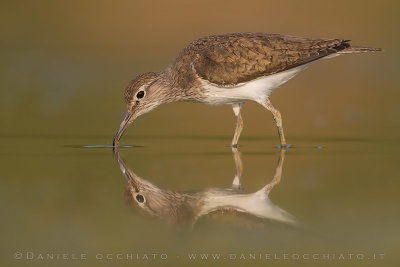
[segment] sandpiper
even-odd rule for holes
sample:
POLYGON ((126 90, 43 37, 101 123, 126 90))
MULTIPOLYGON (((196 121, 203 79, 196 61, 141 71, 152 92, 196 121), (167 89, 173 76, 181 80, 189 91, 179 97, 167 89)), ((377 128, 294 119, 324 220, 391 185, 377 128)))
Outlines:
POLYGON ((294 226, 300 225, 295 217, 272 202, 269 196, 271 191, 281 180, 282 173, 286 149, 280 150, 279 159, 275 171, 275 175, 271 181, 256 191, 251 193, 246 193, 241 186, 241 179, 243 167, 241 155, 237 148, 232 148, 235 163, 236 171, 231 187, 221 188, 217 188, 213 187, 198 191, 182 192, 163 189, 153 184, 149 181, 138 176, 129 168, 123 159, 118 150, 114 150, 114 155, 125 178, 127 183, 125 198, 130 207, 134 210, 139 210, 144 214, 164 220, 169 223, 181 226, 188 226, 193 227, 197 220, 206 216, 211 216, 217 212, 226 218, 233 214, 233 219, 247 218, 250 219, 265 219, 272 220, 294 226))
POLYGON ((350 45, 350 40, 342 39, 313 39, 276 34, 258 33, 236 33, 210 36, 194 41, 184 48, 171 64, 165 70, 158 72, 150 72, 140 75, 130 82, 126 88, 124 96, 127 107, 127 112, 113 141, 113 147, 118 148, 120 138, 128 126, 139 116, 150 111, 161 104, 177 101, 186 101, 202 103, 213 105, 232 105, 234 113, 237 118, 235 131, 231 145, 237 148, 239 137, 243 128, 241 109, 244 103, 251 100, 260 104, 271 112, 278 128, 281 148, 287 146, 283 129, 281 114, 271 103, 269 99, 271 93, 275 89, 318 60, 355 52, 367 52, 382 51, 378 48, 355 46, 350 45))

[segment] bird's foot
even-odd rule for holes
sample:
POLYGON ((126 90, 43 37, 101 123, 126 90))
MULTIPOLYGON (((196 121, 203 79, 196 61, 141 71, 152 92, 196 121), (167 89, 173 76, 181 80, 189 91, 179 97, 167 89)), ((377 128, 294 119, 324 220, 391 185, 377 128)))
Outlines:
POLYGON ((293 146, 290 144, 282 144, 278 146, 276 146, 280 149, 287 149, 293 146))

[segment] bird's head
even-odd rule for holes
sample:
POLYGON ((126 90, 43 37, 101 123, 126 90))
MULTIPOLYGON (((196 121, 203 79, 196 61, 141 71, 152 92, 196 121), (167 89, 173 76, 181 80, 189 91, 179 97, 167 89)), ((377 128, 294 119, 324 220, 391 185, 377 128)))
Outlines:
POLYGON ((125 193, 125 200, 133 210, 140 212, 151 217, 157 217, 171 223, 182 225, 192 225, 198 217, 199 213, 201 210, 200 206, 202 205, 202 196, 193 194, 183 194, 178 192, 162 189, 148 181, 136 175, 127 165, 118 150, 114 150, 114 155, 123 174, 124 174, 127 185, 125 193))
POLYGON ((162 75, 159 73, 149 72, 138 76, 127 85, 124 96, 127 107, 127 112, 114 138, 113 143, 114 148, 119 146, 119 141, 127 127, 139 116, 145 113, 150 111, 166 101, 165 87, 164 87, 162 75))

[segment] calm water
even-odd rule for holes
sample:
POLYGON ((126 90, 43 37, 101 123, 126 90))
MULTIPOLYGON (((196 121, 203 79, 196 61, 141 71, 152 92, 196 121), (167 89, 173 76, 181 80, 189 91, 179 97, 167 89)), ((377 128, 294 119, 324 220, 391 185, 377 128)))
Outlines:
MULTIPOLYGON (((70 258, 85 254, 86 260, 74 260, 74 264, 90 263, 94 265, 128 264, 169 265, 183 264, 200 265, 207 263, 230 266, 233 262, 240 264, 270 264, 335 265, 339 262, 346 265, 389 264, 398 261, 399 233, 399 167, 398 144, 375 139, 329 138, 318 140, 292 139, 294 146, 285 153, 275 147, 276 140, 265 138, 242 138, 245 145, 236 152, 225 146, 230 137, 190 137, 154 136, 150 138, 126 136, 123 142, 134 146, 120 149, 119 159, 126 172, 140 180, 141 188, 145 185, 152 187, 140 192, 151 207, 137 205, 126 189, 127 182, 110 148, 98 145, 103 136, 74 136, 16 135, 1 137, 2 238, 2 254, 7 263, 54 265, 54 260, 40 260, 40 255, 64 253, 70 258), (198 203, 185 207, 174 205, 170 198, 160 196, 175 193, 175 204, 184 193, 210 205, 230 197, 230 208, 203 211, 200 215, 198 203), (252 199, 251 205, 261 207, 257 215, 245 209, 250 203, 246 197, 270 184, 270 197, 252 199), (220 254, 220 260, 189 260, 189 253, 213 253, 220 254), (241 176, 241 189, 231 188, 235 176, 241 176), (297 256, 309 258, 314 253, 319 260, 294 260, 297 256), (13 260, 13 252, 23 252, 22 260, 13 260), (281 180, 273 177, 281 166, 283 170, 281 180), (349 259, 349 253, 365 259, 349 259), (153 203, 161 200, 160 210, 153 203), (204 192, 213 192, 208 198, 204 192), (95 257, 113 258, 99 260, 95 257), (339 259, 341 252, 346 259, 339 259), (236 212, 233 207, 242 207, 236 212), (243 174, 239 170, 242 162, 243 174), (25 259, 34 256, 36 260, 25 259)), ((56 260, 58 265, 72 265, 71 260, 56 260)))

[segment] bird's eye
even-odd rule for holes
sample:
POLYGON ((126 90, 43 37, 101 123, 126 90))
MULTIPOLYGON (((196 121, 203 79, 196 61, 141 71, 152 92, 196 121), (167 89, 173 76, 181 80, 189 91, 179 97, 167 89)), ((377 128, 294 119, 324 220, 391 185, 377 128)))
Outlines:
POLYGON ((144 199, 143 195, 139 194, 137 196, 136 194, 136 199, 139 203, 143 203, 144 201, 144 199))
POLYGON ((140 99, 144 97, 145 93, 144 91, 139 91, 136 95, 137 98, 140 99))

